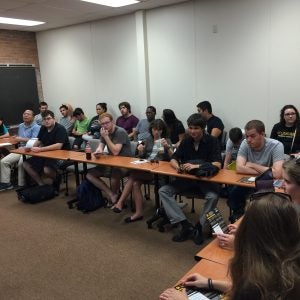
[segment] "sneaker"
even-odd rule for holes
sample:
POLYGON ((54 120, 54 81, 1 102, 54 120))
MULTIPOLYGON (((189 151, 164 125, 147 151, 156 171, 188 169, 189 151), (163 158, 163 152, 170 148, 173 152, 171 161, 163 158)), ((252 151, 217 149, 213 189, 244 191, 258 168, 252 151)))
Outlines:
POLYGON ((0 183, 0 191, 10 190, 13 189, 13 185, 10 183, 0 183))
POLYGON ((185 241, 190 238, 193 237, 194 231, 194 227, 191 225, 187 227, 183 227, 180 232, 180 233, 174 236, 173 235, 172 241, 177 242, 181 242, 185 241))
POLYGON ((204 240, 203 238, 202 227, 200 223, 197 223, 195 226, 193 239, 195 244, 197 245, 201 245, 202 244, 204 240))

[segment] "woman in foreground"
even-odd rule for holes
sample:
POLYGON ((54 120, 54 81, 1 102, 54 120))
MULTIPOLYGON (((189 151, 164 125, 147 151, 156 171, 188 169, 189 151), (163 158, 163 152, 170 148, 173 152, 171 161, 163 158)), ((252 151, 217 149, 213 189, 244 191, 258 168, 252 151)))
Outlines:
MULTIPOLYGON (((252 200, 246 213, 237 230, 234 245, 235 254, 229 265, 229 272, 232 282, 210 279, 198 274, 192 274, 185 280, 184 285, 188 287, 208 288, 209 284, 219 291, 224 292, 229 300, 247 300, 253 299, 257 300, 298 299, 300 294, 300 233, 299 216, 295 208, 288 195, 270 192, 252 195, 252 200)), ((173 300, 188 299, 186 293, 176 291, 173 287, 163 292, 160 296, 160 300, 173 300)))

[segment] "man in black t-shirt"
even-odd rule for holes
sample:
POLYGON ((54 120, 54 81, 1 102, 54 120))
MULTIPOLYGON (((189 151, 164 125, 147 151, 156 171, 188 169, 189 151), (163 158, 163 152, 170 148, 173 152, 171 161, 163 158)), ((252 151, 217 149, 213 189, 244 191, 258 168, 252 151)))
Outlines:
MULTIPOLYGON (((67 132, 65 128, 61 125, 55 121, 54 112, 47 110, 42 113, 43 125, 40 130, 36 140, 31 150, 33 152, 39 152, 64 149, 62 150, 70 150, 70 145, 67 132)), ((50 178, 54 181, 56 177, 57 170, 59 166, 59 161, 54 159, 45 158, 37 157, 32 157, 23 162, 23 166, 25 170, 34 181, 39 185, 43 185, 45 184, 42 178, 41 174, 44 173, 46 177, 50 178)))
MULTIPOLYGON (((176 242, 181 242, 186 240, 194 234, 194 243, 199 244, 203 243, 202 232, 202 227, 206 222, 206 213, 212 210, 216 207, 218 201, 220 185, 208 182, 178 178, 170 184, 164 186, 159 189, 159 193, 160 199, 171 224, 181 223, 182 228, 179 234, 174 236, 172 240, 176 242), (205 202, 202 212, 199 217, 199 223, 197 223, 195 232, 193 225, 187 219, 174 197, 174 195, 187 192, 203 196, 205 202)), ((193 114, 187 120, 189 136, 181 142, 177 150, 173 155, 170 164, 178 172, 182 171, 187 172, 198 168, 204 163, 210 163, 220 169, 221 167, 221 153, 219 144, 216 138, 205 133, 205 122, 199 114, 193 114)))
POLYGON ((212 107, 209 101, 203 101, 199 103, 198 102, 197 108, 198 112, 201 116, 206 122, 206 131, 211 135, 217 138, 218 138, 219 142, 220 142, 220 146, 222 146, 222 136, 224 128, 224 125, 221 119, 213 114, 212 111, 212 107))

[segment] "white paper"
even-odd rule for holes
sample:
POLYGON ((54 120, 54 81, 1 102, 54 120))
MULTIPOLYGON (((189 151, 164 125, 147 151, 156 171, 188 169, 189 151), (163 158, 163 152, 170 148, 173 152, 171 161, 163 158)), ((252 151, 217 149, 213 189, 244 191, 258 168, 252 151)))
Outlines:
POLYGON ((36 141, 37 140, 39 139, 36 138, 30 138, 32 139, 28 140, 25 146, 25 148, 32 148, 34 144, 36 141))
POLYGON ((149 161, 145 159, 141 159, 139 160, 133 161, 130 163, 137 164, 142 164, 150 162, 149 161))
POLYGON ((216 234, 223 234, 223 232, 220 226, 221 225, 217 225, 213 226, 213 229, 216 234))
POLYGON ((250 182, 255 182, 256 177, 249 177, 248 180, 250 182))

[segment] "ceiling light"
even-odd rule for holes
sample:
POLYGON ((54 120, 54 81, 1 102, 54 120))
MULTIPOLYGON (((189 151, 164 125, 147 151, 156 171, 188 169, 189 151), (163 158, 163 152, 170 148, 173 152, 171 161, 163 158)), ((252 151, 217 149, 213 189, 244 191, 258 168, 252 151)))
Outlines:
POLYGON ((16 19, 12 18, 0 17, 0 23, 5 24, 17 25, 24 26, 34 26, 46 23, 44 22, 30 20, 16 19))
POLYGON ((108 6, 113 7, 120 7, 133 4, 139 3, 141 1, 129 0, 81 0, 81 1, 94 3, 96 4, 108 6))

